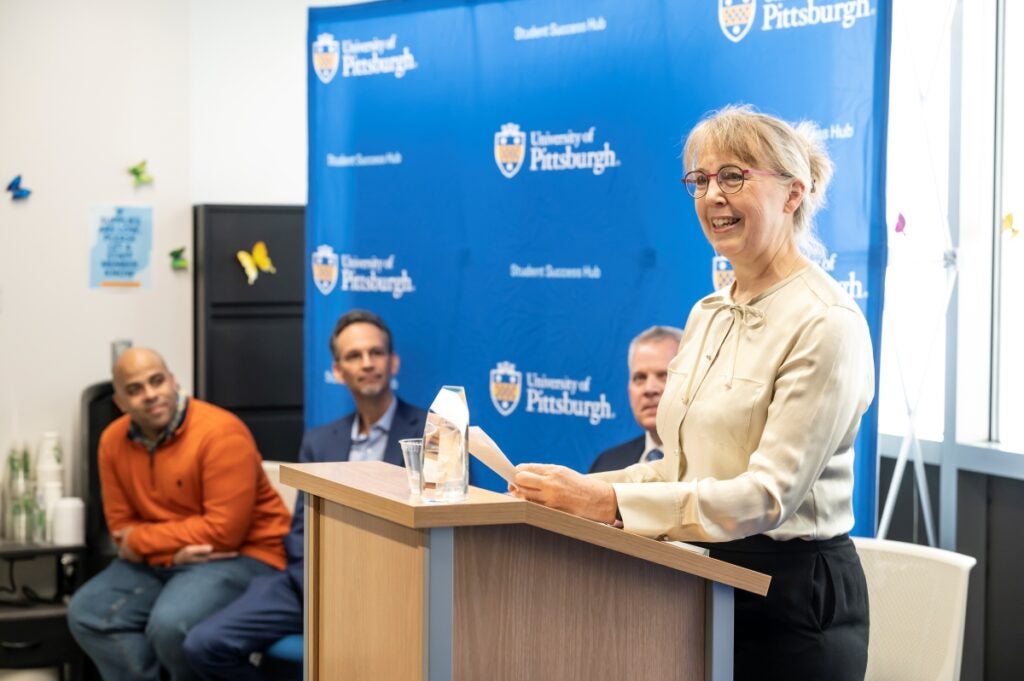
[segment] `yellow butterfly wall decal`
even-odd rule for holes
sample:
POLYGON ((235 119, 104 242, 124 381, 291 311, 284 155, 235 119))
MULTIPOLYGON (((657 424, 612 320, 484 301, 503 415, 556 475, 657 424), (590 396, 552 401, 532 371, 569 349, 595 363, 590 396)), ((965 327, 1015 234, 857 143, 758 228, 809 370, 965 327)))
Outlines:
POLYGON ((276 273, 276 269, 271 261, 267 247, 264 241, 258 241, 253 245, 251 253, 244 250, 239 250, 236 255, 238 260, 243 268, 247 277, 247 281, 250 286, 254 284, 260 271, 271 274, 276 273))
POLYGON ((1014 227, 1013 213, 1007 213, 1002 220, 1002 230, 1005 232, 1009 232, 1011 239, 1017 236, 1019 232, 1019 228, 1014 227))

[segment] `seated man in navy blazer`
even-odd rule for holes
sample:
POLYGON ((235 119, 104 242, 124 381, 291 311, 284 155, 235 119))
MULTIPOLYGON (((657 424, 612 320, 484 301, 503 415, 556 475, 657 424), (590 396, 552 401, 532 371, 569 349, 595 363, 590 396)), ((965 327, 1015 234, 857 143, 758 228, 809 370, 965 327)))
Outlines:
POLYGON ((645 434, 602 452, 588 471, 592 473, 621 469, 636 463, 651 461, 662 458, 661 443, 656 430, 656 417, 658 405, 665 386, 668 365, 677 353, 682 334, 681 329, 665 326, 653 326, 642 332, 631 341, 628 352, 629 383, 628 388, 629 401, 635 420, 645 430, 645 434))
MULTIPOLYGON (((298 462, 351 461, 381 460, 400 465, 404 464, 398 440, 422 436, 426 415, 423 410, 402 401, 391 391, 391 379, 399 369, 399 357, 393 350, 390 330, 379 316, 368 311, 354 310, 343 315, 336 324, 329 343, 334 359, 332 370, 335 377, 349 389, 356 406, 356 411, 336 421, 310 430, 304 435, 298 462)), ((289 565, 284 571, 254 580, 240 597, 190 630, 185 642, 185 656, 197 674, 204 679, 258 680, 263 678, 260 670, 249 661, 252 654, 263 651, 283 636, 303 632, 304 504, 300 494, 294 513, 291 530, 284 540, 289 565)))

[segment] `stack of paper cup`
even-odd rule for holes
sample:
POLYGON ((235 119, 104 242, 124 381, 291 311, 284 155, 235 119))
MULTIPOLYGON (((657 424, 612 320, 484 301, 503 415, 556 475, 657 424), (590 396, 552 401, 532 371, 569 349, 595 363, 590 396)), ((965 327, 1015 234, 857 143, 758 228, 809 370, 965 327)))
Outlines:
POLYGON ((60 499, 55 503, 53 517, 53 543, 59 545, 79 545, 84 544, 85 515, 84 510, 84 503, 82 499, 73 497, 65 497, 60 499))
POLYGON ((42 436, 36 459, 35 475, 37 486, 41 494, 45 485, 49 483, 63 483, 63 467, 61 447, 58 432, 45 432, 42 436))
POLYGON ((38 508, 44 509, 44 521, 43 536, 36 539, 47 542, 53 542, 53 524, 54 514, 57 502, 63 497, 63 481, 48 481, 37 484, 38 504, 38 508))
POLYGON ((48 483, 59 483, 63 486, 63 467, 59 464, 55 465, 40 465, 36 470, 36 482, 40 487, 48 483))
POLYGON ((36 461, 37 466, 62 465, 62 450, 58 432, 49 431, 42 434, 39 448, 37 452, 36 461))

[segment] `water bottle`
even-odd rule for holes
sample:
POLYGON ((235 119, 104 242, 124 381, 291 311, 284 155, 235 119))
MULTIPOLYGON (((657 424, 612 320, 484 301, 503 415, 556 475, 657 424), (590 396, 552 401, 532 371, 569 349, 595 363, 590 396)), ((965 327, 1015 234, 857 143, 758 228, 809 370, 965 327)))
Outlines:
POLYGON ((13 510, 13 515, 14 529, 13 540, 17 543, 21 543, 28 544, 33 542, 35 537, 34 529, 35 531, 36 518, 34 498, 29 495, 25 495, 15 503, 13 510))
POLYGON ((7 465, 5 478, 4 497, 4 519, 3 534, 6 539, 13 540, 13 510, 15 495, 15 488, 19 483, 17 482, 19 475, 21 460, 20 454, 15 447, 11 447, 7 459, 7 465))
POLYGON ((30 458, 29 451, 26 446, 20 454, 14 449, 9 456, 8 465, 7 509, 10 523, 6 535, 10 540, 21 543, 29 543, 33 541, 34 534, 33 530, 36 519, 35 512, 35 496, 30 473, 30 458))

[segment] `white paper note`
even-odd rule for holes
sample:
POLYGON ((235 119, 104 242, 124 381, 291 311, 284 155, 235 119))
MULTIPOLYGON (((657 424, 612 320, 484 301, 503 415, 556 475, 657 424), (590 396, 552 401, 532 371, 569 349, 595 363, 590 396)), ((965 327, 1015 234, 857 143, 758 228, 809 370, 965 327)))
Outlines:
POLYGON ((471 454, 511 484, 516 473, 515 467, 492 439, 479 426, 470 426, 469 431, 469 442, 468 447, 471 454))

